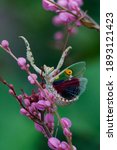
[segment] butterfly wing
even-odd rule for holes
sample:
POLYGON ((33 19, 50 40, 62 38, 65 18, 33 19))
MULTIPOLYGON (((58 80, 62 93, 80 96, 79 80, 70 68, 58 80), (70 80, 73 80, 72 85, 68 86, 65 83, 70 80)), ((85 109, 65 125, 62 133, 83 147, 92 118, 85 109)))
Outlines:
POLYGON ((72 76, 75 77, 79 78, 82 77, 86 69, 86 63, 84 62, 78 62, 76 63, 75 63, 69 66, 62 71, 58 74, 58 79, 56 80, 63 80, 61 79, 66 80, 68 80, 69 77, 65 74, 65 70, 69 69, 72 70, 72 76))
POLYGON ((75 99, 75 100, 78 99, 79 96, 85 91, 87 82, 87 79, 83 77, 84 72, 86 69, 85 65, 86 66, 85 62, 78 62, 80 63, 76 63, 66 68, 62 71, 59 74, 59 78, 54 81, 53 84, 54 89, 56 90, 59 95, 60 93, 60 96, 66 99, 70 102, 75 99), (69 78, 67 75, 66 77, 65 70, 68 69, 72 70, 72 78, 69 78))
POLYGON ((74 99, 75 98, 79 95, 80 91, 79 87, 80 83, 80 81, 76 78, 72 78, 74 79, 64 81, 64 80, 55 81, 53 84, 53 86, 56 90, 58 94, 59 94, 64 98, 68 100, 74 99))

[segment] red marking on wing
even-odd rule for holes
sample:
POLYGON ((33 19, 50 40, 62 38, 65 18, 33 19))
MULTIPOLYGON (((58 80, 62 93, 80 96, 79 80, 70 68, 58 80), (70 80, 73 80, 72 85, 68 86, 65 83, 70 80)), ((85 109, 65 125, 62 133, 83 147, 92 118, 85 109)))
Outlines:
POLYGON ((59 93, 63 92, 64 90, 65 89, 69 87, 78 86, 79 86, 80 82, 79 82, 78 78, 72 78, 74 79, 63 81, 62 83, 54 84, 53 85, 53 86, 57 91, 59 93))

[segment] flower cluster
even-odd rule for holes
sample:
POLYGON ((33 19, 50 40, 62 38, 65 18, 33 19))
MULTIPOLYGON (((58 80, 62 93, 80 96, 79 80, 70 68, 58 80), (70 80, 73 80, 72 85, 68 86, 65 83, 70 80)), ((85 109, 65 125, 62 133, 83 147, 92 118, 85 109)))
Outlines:
POLYGON ((42 0, 43 8, 47 10, 54 11, 57 13, 57 17, 56 15, 53 19, 53 23, 56 25, 60 25, 64 24, 63 25, 75 22, 77 26, 80 26, 81 24, 79 20, 77 20, 79 19, 75 17, 75 15, 81 17, 80 14, 81 16, 80 11, 80 7, 82 6, 83 2, 82 0, 58 0, 57 2, 58 6, 57 8, 57 5, 56 5, 52 3, 53 1, 51 0, 52 2, 51 2, 47 0, 42 0), (61 10, 61 8, 62 6, 65 10, 63 10, 65 11, 61 10), (70 12, 67 11, 69 10, 70 12), (61 6, 60 8, 59 6, 61 6), (74 14, 71 14, 72 13, 74 14))
MULTIPOLYGON (((82 10, 81 7, 83 4, 83 0, 50 0, 42 0, 42 5, 44 9, 48 11, 52 11, 56 13, 57 15, 53 17, 52 21, 55 26, 59 26, 62 25, 66 26, 67 36, 68 39, 68 35, 73 35, 77 33, 77 28, 81 26, 86 26, 84 27, 95 29, 99 31, 100 29, 99 25, 89 16, 88 17, 87 13, 82 10)), ((55 33, 54 38, 57 42, 56 44, 59 45, 63 45, 62 42, 62 41, 65 37, 64 33, 63 31, 59 31, 55 33)), ((57 46, 57 47, 61 48, 58 46, 57 46)))
POLYGON ((25 71, 28 75, 27 74, 27 79, 31 85, 35 85, 37 87, 37 91, 33 90, 31 94, 29 96, 27 93, 26 94, 22 88, 21 90, 21 94, 19 95, 18 96, 13 85, 12 84, 8 84, 4 79, 0 78, 0 81, 4 84, 9 88, 9 93, 16 98, 16 99, 20 105, 20 113, 25 116, 32 120, 37 131, 38 131, 44 135, 48 140, 48 146, 53 150, 76 150, 75 146, 72 145, 72 133, 70 132, 70 128, 72 124, 70 120, 69 119, 65 117, 61 118, 60 117, 57 111, 56 100, 56 98, 54 94, 49 92, 47 88, 46 87, 45 83, 41 83, 37 81, 38 76, 34 73, 31 73, 30 70, 30 65, 29 65, 24 57, 21 57, 17 58, 12 52, 12 51, 9 46, 9 42, 5 40, 4 39, 1 43, 0 47, 4 49, 7 53, 13 57, 16 61, 21 70, 25 71), (55 114, 58 118, 59 124, 60 124, 63 130, 63 134, 64 134, 67 140, 67 142, 64 141, 60 142, 61 141, 54 136, 57 136, 57 132, 58 125, 56 125, 55 120, 55 114))
MULTIPOLYGON (((57 0, 56 4, 54 1, 55 0, 42 0, 42 4, 44 9, 49 11, 53 11, 58 14, 54 17, 53 16, 53 21, 52 21, 54 25, 58 26, 61 25, 65 25, 69 26, 68 29, 69 34, 72 35, 76 33, 77 33, 77 31, 76 27, 80 27, 82 24, 80 20, 80 19, 82 16, 81 11, 80 13, 80 8, 83 4, 83 1, 81 0, 57 0)), ((62 40, 64 36, 62 32, 60 31, 56 33, 55 34, 54 36, 55 40, 62 40)))

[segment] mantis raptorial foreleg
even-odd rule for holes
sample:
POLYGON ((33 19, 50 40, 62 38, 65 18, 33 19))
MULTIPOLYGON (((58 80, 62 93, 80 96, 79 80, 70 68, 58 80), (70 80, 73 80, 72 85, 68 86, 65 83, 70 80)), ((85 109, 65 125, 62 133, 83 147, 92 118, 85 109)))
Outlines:
POLYGON ((42 70, 35 65, 35 63, 33 55, 31 50, 30 45, 26 38, 22 36, 20 36, 21 40, 22 38, 23 40, 24 41, 26 46, 26 50, 27 52, 26 53, 27 59, 30 63, 32 67, 33 67, 35 71, 41 75, 42 74, 42 70))
POLYGON ((52 77, 56 75, 56 74, 62 66, 67 55, 69 50, 73 47, 69 46, 70 47, 66 48, 61 57, 57 66, 55 70, 54 70, 50 73, 50 77, 52 77))

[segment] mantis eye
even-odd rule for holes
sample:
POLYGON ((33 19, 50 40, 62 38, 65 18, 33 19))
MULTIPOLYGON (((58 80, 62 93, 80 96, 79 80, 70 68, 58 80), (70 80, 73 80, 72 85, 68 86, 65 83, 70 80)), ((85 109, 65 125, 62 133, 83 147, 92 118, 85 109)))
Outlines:
POLYGON ((70 75, 68 76, 72 75, 72 70, 70 69, 66 69, 65 72, 65 74, 70 75))

